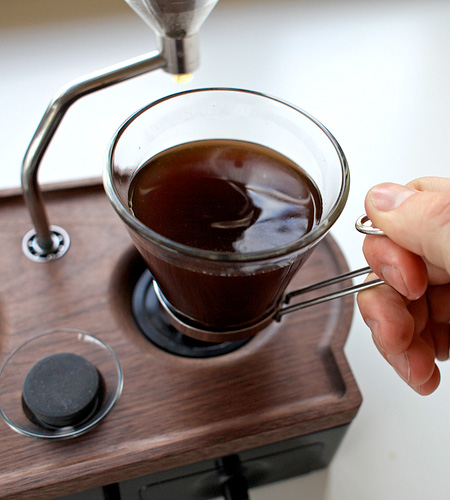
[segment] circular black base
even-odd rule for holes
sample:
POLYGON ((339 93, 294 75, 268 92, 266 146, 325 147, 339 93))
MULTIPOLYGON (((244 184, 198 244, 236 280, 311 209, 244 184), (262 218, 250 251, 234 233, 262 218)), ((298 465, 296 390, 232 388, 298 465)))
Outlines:
POLYGON ((160 305, 153 288, 153 278, 150 271, 146 270, 139 279, 135 287, 132 298, 132 309, 135 320, 145 337, 157 346, 167 352, 180 356, 192 358, 205 358, 219 356, 232 352, 247 343, 251 339, 246 339, 232 342, 212 343, 196 340, 185 335, 177 331, 168 321, 160 305))

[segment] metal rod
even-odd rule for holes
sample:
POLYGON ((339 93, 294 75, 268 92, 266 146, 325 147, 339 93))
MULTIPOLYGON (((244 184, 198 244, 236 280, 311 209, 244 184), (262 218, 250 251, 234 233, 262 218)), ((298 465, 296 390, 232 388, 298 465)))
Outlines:
POLYGON ((219 480, 225 500, 250 500, 248 489, 248 481, 244 474, 242 463, 239 456, 235 454, 223 457, 216 460, 216 468, 219 476, 219 480))
MULTIPOLYGON (((293 305, 280 308, 275 316, 275 320, 280 320, 283 315, 322 303, 352 294, 385 283, 380 279, 378 278, 373 280, 336 291, 325 295, 301 302, 297 303, 293 305)), ((371 271, 370 267, 365 267, 318 283, 292 292, 286 295, 285 301, 286 305, 292 297, 307 293, 319 289, 339 283, 348 279, 370 273, 371 271)))
POLYGON ((327 280, 325 280, 291 292, 286 295, 285 299, 285 303, 288 304, 293 297, 313 291, 328 286, 339 283, 348 279, 352 279, 359 276, 371 273, 371 268, 367 266, 363 268, 343 274, 327 280))
POLYGON ((39 165, 52 138, 69 107, 78 99, 90 93, 127 80, 146 73, 166 66, 166 61, 160 52, 154 51, 95 72, 73 81, 61 89, 55 96, 48 107, 33 137, 25 155, 22 166, 22 185, 24 197, 36 232, 37 245, 41 250, 43 254, 55 251, 55 240, 52 235, 42 195, 37 178, 39 165))
POLYGON ((113 484, 106 485, 102 487, 102 489, 104 500, 121 500, 121 498, 120 487, 118 483, 111 483, 113 484))

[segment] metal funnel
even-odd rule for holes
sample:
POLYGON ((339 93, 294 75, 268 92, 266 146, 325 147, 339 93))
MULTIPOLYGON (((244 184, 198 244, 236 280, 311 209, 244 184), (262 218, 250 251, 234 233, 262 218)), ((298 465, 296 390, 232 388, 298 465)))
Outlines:
POLYGON ((161 44, 160 49, 167 62, 166 71, 173 74, 182 74, 191 73, 199 67, 199 55, 197 35, 199 29, 216 4, 218 0, 125 0, 130 6, 157 34, 161 44))

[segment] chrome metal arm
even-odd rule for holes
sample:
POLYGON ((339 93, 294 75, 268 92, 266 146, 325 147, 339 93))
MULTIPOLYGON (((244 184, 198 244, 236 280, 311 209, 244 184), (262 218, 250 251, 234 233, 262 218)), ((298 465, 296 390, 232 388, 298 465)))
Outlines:
POLYGON ((47 261, 60 257, 68 248, 68 242, 63 242, 65 231, 53 226, 49 226, 48 219, 37 177, 40 163, 51 140, 69 107, 77 100, 86 95, 157 69, 165 68, 167 64, 166 59, 160 52, 155 51, 100 70, 69 83, 56 94, 47 109, 33 137, 25 155, 22 166, 22 184, 23 194, 35 229, 26 235, 27 241, 22 243, 24 250, 30 254, 26 255, 36 261, 47 261))

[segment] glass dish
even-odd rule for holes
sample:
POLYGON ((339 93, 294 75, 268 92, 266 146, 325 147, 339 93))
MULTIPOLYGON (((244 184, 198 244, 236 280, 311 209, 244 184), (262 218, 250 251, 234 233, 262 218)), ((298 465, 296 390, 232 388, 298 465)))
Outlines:
POLYGON ((15 431, 23 435, 35 438, 59 440, 77 437, 89 431, 101 422, 110 412, 120 396, 123 388, 123 373, 118 359, 112 348, 100 339, 86 332, 73 329, 59 329, 41 333, 26 341, 8 355, 0 369, 0 414, 6 423, 15 431), (28 419, 24 412, 22 404, 22 396, 23 384, 28 373, 33 366, 44 357, 63 352, 77 354, 92 363, 98 370, 103 380, 104 390, 102 399, 97 410, 86 420, 79 424, 71 426, 48 428, 41 427, 28 419))

